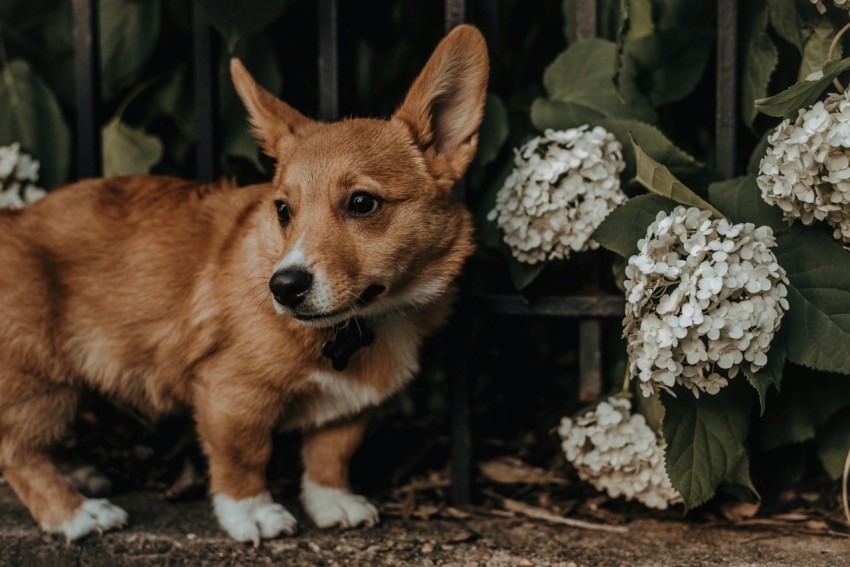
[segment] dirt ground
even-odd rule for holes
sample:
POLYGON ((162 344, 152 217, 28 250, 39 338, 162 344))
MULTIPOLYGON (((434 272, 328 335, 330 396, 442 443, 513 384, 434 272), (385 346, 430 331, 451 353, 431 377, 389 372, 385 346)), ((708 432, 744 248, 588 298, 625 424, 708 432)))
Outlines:
MULTIPOLYGON (((577 565, 647 566, 664 565, 782 566, 850 566, 850 538, 757 528, 735 529, 691 522, 642 518, 630 522, 624 535, 556 526, 520 518, 497 517, 485 509, 470 508, 466 519, 404 520, 386 517, 381 525, 370 529, 321 531, 307 525, 294 537, 264 542, 259 548, 232 542, 218 529, 206 502, 167 503, 156 493, 139 492, 116 495, 112 500, 130 513, 131 525, 123 531, 90 537, 74 545, 39 532, 28 514, 7 487, 0 487, 0 565, 17 567, 106 566, 237 565, 308 565, 417 566, 448 565, 468 566, 577 565)), ((296 514, 301 512, 296 502, 284 502, 296 514)))

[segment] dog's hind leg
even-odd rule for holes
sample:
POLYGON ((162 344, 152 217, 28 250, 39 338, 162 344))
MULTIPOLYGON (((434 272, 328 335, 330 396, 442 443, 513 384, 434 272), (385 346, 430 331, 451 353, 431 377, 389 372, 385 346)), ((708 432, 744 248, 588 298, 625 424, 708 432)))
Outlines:
POLYGON ((0 470, 13 489, 45 531, 62 534, 72 541, 92 532, 99 532, 125 525, 127 513, 105 500, 87 499, 71 487, 67 480, 59 473, 48 455, 49 448, 61 439, 74 416, 79 392, 70 386, 58 385, 24 375, 13 377, 0 377, 4 392, 0 407, 0 470))
POLYGON ((368 420, 368 415, 362 415, 350 419, 330 424, 305 432, 303 453, 305 470, 302 480, 301 498, 307 513, 317 526, 323 528, 335 526, 346 528, 362 525, 373 526, 378 522, 379 516, 377 509, 364 497, 350 492, 348 473, 349 461, 361 443, 368 420))

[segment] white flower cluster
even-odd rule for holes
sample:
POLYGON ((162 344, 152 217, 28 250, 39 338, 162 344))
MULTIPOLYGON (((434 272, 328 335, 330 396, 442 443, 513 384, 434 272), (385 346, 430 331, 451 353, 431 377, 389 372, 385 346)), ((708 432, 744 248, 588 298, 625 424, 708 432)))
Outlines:
MULTIPOLYGON (((833 0, 833 4, 840 9, 850 10, 850 0, 833 0)), ((826 12, 826 8, 821 0, 810 0, 811 4, 815 5, 819 12, 819 13, 823 14, 826 12)))
POLYGON ((661 211, 638 244, 639 253, 628 260, 625 285, 627 300, 624 325, 631 376, 639 379, 642 392, 646 397, 661 388, 670 388, 678 383, 691 390, 697 398, 701 392, 717 394, 746 362, 754 373, 765 365, 771 341, 788 306, 785 272, 770 249, 776 245, 772 230, 767 226, 755 227, 752 223, 731 225, 726 219, 711 220, 709 211, 679 206, 669 213, 661 211))
POLYGON ((562 441, 562 447, 567 459, 576 469, 581 479, 592 484, 598 490, 605 491, 612 497, 624 496, 629 500, 636 499, 650 508, 663 509, 680 501, 680 496, 671 485, 665 469, 664 450, 665 444, 647 424, 643 415, 630 413, 630 403, 627 399, 612 397, 600 403, 593 411, 575 419, 563 418, 559 430, 562 441))
POLYGON ((620 174, 624 168, 621 145, 612 134, 598 126, 592 129, 585 125, 577 128, 562 131, 546 130, 543 136, 534 138, 515 151, 514 168, 497 194, 495 207, 488 215, 488 220, 496 221, 513 253, 519 261, 531 264, 546 260, 569 258, 570 253, 599 247, 589 237, 611 210, 628 199, 620 188, 620 174))
POLYGON ((0 146, 0 208, 20 208, 41 198, 46 194, 45 190, 35 185, 38 180, 38 176, 40 164, 29 155, 20 151, 20 144, 14 143, 8 146, 0 146))
POLYGON ((850 90, 842 94, 832 94, 807 109, 801 109, 795 121, 785 120, 768 136, 769 147, 760 163, 757 181, 764 201, 782 208, 784 219, 790 222, 798 218, 806 225, 825 220, 834 228, 834 237, 850 245, 850 90))

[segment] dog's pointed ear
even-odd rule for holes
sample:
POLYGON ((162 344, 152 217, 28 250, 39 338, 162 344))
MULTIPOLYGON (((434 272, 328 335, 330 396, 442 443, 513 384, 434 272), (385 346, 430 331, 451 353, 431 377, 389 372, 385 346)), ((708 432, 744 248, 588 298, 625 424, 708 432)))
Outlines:
POLYGON ((320 123, 309 119, 258 85, 238 58, 232 58, 230 68, 234 87, 247 110, 254 134, 264 152, 271 157, 277 158, 283 144, 305 134, 320 123))
POLYGON ((401 122, 410 130, 416 144, 424 153, 430 170, 440 185, 450 186, 464 174, 477 149, 478 133, 485 103, 489 66, 489 60, 485 40, 477 29, 466 24, 455 28, 443 39, 410 89, 404 101, 392 118, 401 122))

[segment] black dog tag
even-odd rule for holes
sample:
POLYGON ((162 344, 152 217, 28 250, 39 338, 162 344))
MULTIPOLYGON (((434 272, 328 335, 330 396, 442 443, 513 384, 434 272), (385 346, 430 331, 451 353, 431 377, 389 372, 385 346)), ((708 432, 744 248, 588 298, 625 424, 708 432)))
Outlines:
POLYGON ((331 359, 334 370, 341 371, 347 367, 350 357, 359 349, 374 343, 375 335, 373 330, 367 327, 362 319, 352 319, 335 329, 335 337, 323 345, 322 352, 323 356, 331 359))

